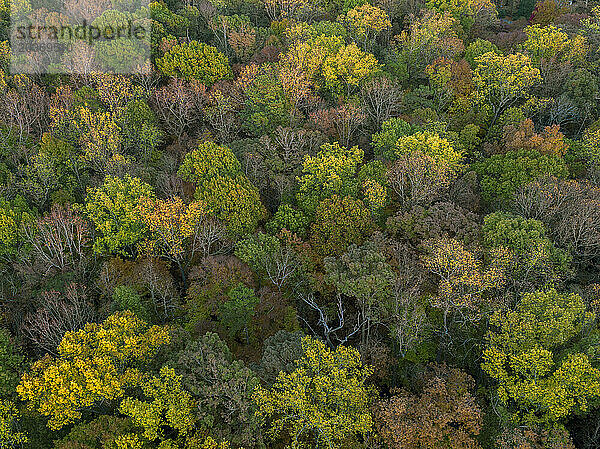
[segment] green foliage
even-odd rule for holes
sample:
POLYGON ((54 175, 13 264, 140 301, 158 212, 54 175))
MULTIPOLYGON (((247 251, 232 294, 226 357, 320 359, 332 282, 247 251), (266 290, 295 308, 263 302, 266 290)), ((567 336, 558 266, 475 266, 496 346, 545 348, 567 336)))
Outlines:
POLYGON ((109 415, 102 415, 91 421, 75 425, 65 437, 55 442, 54 449, 118 449, 114 441, 136 431, 135 427, 129 418, 118 417, 109 415))
POLYGON ((20 195, 11 201, 0 197, 0 257, 5 258, 10 258, 16 255, 21 248, 22 240, 22 226, 35 220, 36 211, 31 209, 24 198, 20 195))
POLYGON ((536 281, 542 284, 552 284, 561 280, 569 273, 571 257, 566 251, 556 248, 552 242, 547 236, 544 224, 540 221, 533 219, 528 219, 502 212, 496 212, 484 217, 483 234, 483 243, 489 248, 505 247, 513 251, 517 258, 515 264, 513 276, 518 279, 536 281))
POLYGON ((483 200, 490 204, 505 205, 510 202, 517 188, 530 182, 543 175, 550 175, 558 177, 565 177, 568 171, 565 161, 558 156, 542 154, 536 150, 520 150, 518 151, 510 151, 505 154, 491 156, 483 161, 473 164, 472 168, 479 176, 483 200))
POLYGON ((4 329, 0 329, 0 399, 7 399, 11 397, 15 394, 15 389, 19 382, 22 371, 24 367, 24 358, 19 352, 11 340, 10 334, 4 329))
POLYGON ((125 285, 121 285, 116 287, 113 293, 112 298, 115 304, 114 307, 117 311, 121 311, 128 310, 134 313, 135 316, 141 320, 145 321, 149 321, 151 315, 148 306, 144 301, 141 296, 133 287, 125 285))
POLYGON ((216 176, 206 182, 196 190, 195 198, 204 201, 211 212, 217 218, 223 221, 231 235, 236 236, 252 233, 266 216, 266 211, 262 203, 257 189, 246 177, 239 175, 232 178, 216 176))
POLYGON ((148 401, 143 401, 129 397, 125 398, 119 407, 119 411, 126 416, 130 417, 133 423, 143 429, 143 436, 150 441, 165 439, 166 428, 174 429, 181 436, 185 436, 192 431, 194 424, 194 418, 193 414, 194 406, 191 395, 182 388, 181 381, 181 376, 176 375, 174 370, 166 366, 161 368, 159 377, 154 377, 141 384, 141 388, 148 401))
POLYGON ((600 397, 600 371, 592 366, 584 349, 581 353, 574 344, 590 326, 595 317, 592 312, 588 312, 582 298, 575 294, 562 293, 552 290, 524 294, 516 309, 505 312, 495 312, 490 322, 494 328, 487 336, 487 344, 483 354, 482 369, 497 382, 497 395, 502 404, 511 412, 515 421, 529 424, 562 422, 571 415, 586 412, 600 397))
POLYGON ((267 279, 280 289, 285 285, 290 283, 299 270, 299 263, 296 256, 291 248, 281 242, 277 237, 259 232, 256 234, 248 237, 238 243, 235 253, 241 260, 245 262, 257 273, 267 279))
POLYGON ((448 171, 456 173, 460 170, 463 157, 461 153, 453 148, 450 142, 446 139, 439 136, 438 134, 427 131, 419 132, 409 135, 400 137, 395 144, 392 150, 394 155, 393 159, 396 159, 402 155, 409 155, 415 153, 420 153, 425 155, 431 157, 438 166, 447 167, 448 171))
POLYGON ((200 142, 197 148, 186 154, 184 159, 178 171, 178 175, 186 181, 201 185, 217 176, 233 178, 241 173, 241 166, 237 158, 229 148, 217 144, 211 141, 200 142))
POLYGON ((175 355, 170 365, 182 376, 182 385, 192 396, 195 401, 199 420, 197 425, 200 432, 209 433, 230 441, 236 445, 252 445, 262 442, 258 419, 254 415, 254 407, 251 400, 251 396, 259 381, 255 374, 240 361, 234 359, 226 344, 214 333, 208 332, 196 341, 189 342, 185 349, 175 355))
POLYGON ((473 69, 477 66, 476 59, 486 53, 491 52, 495 53, 500 55, 501 53, 496 45, 485 39, 477 38, 466 47, 464 57, 473 69))
POLYGON ((357 195, 357 182, 355 177, 358 165, 363 161, 364 152, 357 146, 347 149, 336 142, 332 144, 324 144, 316 157, 306 156, 303 165, 303 175, 298 178, 299 188, 297 199, 302 208, 310 215, 314 214, 319 202, 334 195, 353 196, 357 195))
POLYGON ((280 205, 278 209, 271 219, 266 223, 265 228, 270 234, 278 234, 281 230, 286 229, 302 238, 306 236, 309 220, 303 212, 295 209, 290 205, 285 203, 280 205))
POLYGON ((156 64, 158 69, 165 75, 187 79, 196 79, 208 86, 212 86, 217 81, 221 79, 230 79, 232 74, 227 57, 218 51, 215 47, 195 41, 192 41, 188 43, 176 44, 161 58, 157 59, 156 64))
POLYGON ((351 244, 361 244, 374 229, 374 224, 370 213, 361 200, 356 200, 348 196, 342 197, 335 195, 329 199, 323 200, 317 208, 314 222, 311 228, 311 242, 319 253, 323 255, 339 255, 351 244))
POLYGON ((125 255, 130 255, 134 253, 136 244, 146 236, 146 230, 137 208, 141 198, 154 198, 153 188, 148 184, 127 174, 122 178, 108 175, 100 187, 88 189, 85 207, 85 212, 94 225, 98 233, 93 246, 97 253, 109 253, 125 255))
POLYGON ((259 136, 273 132, 279 126, 285 126, 290 124, 292 106, 286 94, 285 86, 283 86, 276 67, 271 65, 262 65, 260 71, 252 80, 245 92, 246 97, 244 113, 247 121, 246 126, 249 132, 253 135, 259 136))
POLYGON ((346 442, 371 431, 373 424, 369 408, 373 397, 373 392, 366 384, 366 380, 373 372, 372 368, 363 365, 358 350, 341 346, 334 351, 330 350, 321 341, 304 336, 302 343, 304 354, 296 363, 296 369, 290 373, 281 372, 272 388, 268 389, 258 386, 253 396, 258 408, 258 415, 270 420, 269 436, 276 438, 284 432, 290 435, 291 443, 289 447, 293 449, 308 447, 321 448, 341 448, 346 442))
POLYGON ((372 135, 372 145, 374 148, 375 154, 390 160, 394 159, 395 153, 394 149, 398 140, 402 137, 411 135, 421 130, 419 127, 410 124, 399 118, 392 118, 382 122, 382 130, 372 135))
POLYGON ((219 319, 221 323, 225 328, 231 338, 233 338, 245 336, 246 341, 248 341, 248 328, 255 313, 255 308, 259 301, 253 290, 240 283, 229 291, 227 295, 229 299, 221 305, 219 312, 219 319))

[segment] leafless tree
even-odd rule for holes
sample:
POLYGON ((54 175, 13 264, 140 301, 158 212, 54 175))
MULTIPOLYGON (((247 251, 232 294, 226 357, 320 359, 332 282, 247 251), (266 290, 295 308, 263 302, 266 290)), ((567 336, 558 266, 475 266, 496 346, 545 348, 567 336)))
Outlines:
POLYGON ((174 77, 167 86, 155 90, 154 94, 151 100, 158 117, 160 121, 168 132, 180 138, 186 129, 198 122, 201 118, 202 109, 206 100, 206 90, 203 84, 195 81, 185 81, 174 77))
POLYGON ((402 90, 386 77, 378 77, 367 82, 362 88, 360 94, 362 110, 366 112, 371 122, 374 129, 379 130, 382 123, 390 118, 399 110, 402 97, 402 90))
MULTIPOLYGON (((313 292, 299 292, 298 296, 307 306, 318 314, 318 318, 317 325, 322 328, 322 334, 328 344, 332 347, 346 343, 351 338, 360 331, 365 323, 359 315, 354 326, 349 330, 346 325, 346 312, 343 305, 341 295, 337 295, 337 316, 334 320, 330 320, 328 313, 323 306, 319 306, 316 301, 313 292)), ((306 320, 300 317, 316 336, 317 334, 306 320)))
POLYGON ((33 313, 26 316, 24 332, 37 348, 55 355, 56 350, 65 333, 69 331, 74 331, 83 327, 86 323, 94 321, 95 317, 94 308, 86 296, 85 286, 73 283, 68 286, 64 294, 56 291, 42 292, 38 309, 33 313))
POLYGON ((23 228, 24 239, 31 249, 29 256, 21 262, 22 268, 43 278, 57 272, 73 271, 83 278, 89 268, 93 257, 90 253, 91 237, 89 226, 83 218, 67 206, 54 205, 49 213, 34 223, 26 224, 23 228))

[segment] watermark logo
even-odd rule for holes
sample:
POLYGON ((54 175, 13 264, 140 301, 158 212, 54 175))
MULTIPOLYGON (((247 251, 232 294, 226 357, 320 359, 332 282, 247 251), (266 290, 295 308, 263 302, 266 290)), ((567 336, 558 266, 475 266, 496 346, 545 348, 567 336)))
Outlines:
POLYGON ((12 0, 10 36, 11 55, 10 72, 14 74, 80 74, 85 75, 95 72, 108 72, 124 74, 139 73, 146 73, 150 72, 151 32, 152 25, 149 4, 134 0, 60 0, 44 1, 43 6, 35 7, 26 0, 12 0))

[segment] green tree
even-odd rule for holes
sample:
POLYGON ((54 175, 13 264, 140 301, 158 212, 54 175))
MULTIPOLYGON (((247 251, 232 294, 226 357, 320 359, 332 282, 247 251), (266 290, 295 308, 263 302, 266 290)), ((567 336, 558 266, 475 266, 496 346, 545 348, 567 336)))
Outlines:
POLYGON ((256 311, 255 308, 259 301, 253 290, 240 283, 228 292, 228 300, 221 305, 219 312, 219 319, 222 325, 226 328, 228 333, 231 338, 242 337, 248 342, 249 340, 248 329, 251 323, 253 317, 256 311))
POLYGON ((539 69, 533 66, 529 57, 520 53, 505 55, 499 55, 493 50, 475 58, 476 65, 473 76, 473 82, 482 100, 486 101, 492 108, 494 115, 492 125, 502 112, 521 98, 527 97, 531 88, 542 80, 539 69))
POLYGON ((192 397, 181 385, 181 376, 176 375, 172 368, 165 366, 160 369, 159 377, 154 377, 142 383, 141 387, 144 396, 149 399, 145 401, 129 397, 125 398, 121 403, 119 411, 126 416, 130 417, 133 423, 143 429, 143 436, 150 441, 166 439, 166 428, 174 429, 181 438, 194 431, 194 405, 192 397))
POLYGON ((127 174, 122 178, 111 176, 106 177, 103 184, 96 188, 89 188, 86 197, 85 211, 88 217, 93 223, 98 233, 93 248, 98 253, 114 253, 124 255, 134 255, 136 244, 145 238, 147 230, 137 208, 141 198, 154 198, 153 188, 148 184, 127 174))
POLYGON ((9 260, 20 251, 24 240, 23 231, 23 225, 34 222, 36 211, 29 208, 25 199, 18 194, 13 200, 7 200, 0 196, 0 258, 9 260))
POLYGON ((0 399, 7 399, 15 395, 16 391, 16 387, 19 383, 21 373, 24 367, 24 358, 14 345, 8 331, 4 329, 0 329, 0 399))
POLYGON ((375 227, 370 211, 361 200, 356 200, 349 196, 342 197, 334 195, 330 198, 324 200, 318 205, 315 216, 315 220, 311 228, 311 235, 310 240, 316 251, 323 255, 340 255, 351 243, 360 244, 373 232, 375 227))
POLYGON ((192 41, 188 43, 176 44, 166 53, 156 61, 157 68, 164 74, 168 76, 183 78, 187 80, 196 79, 210 87, 217 81, 221 79, 232 79, 232 71, 227 57, 218 51, 215 47, 196 41, 192 41))
POLYGON ((272 388, 268 389, 258 386, 253 396, 258 408, 257 414, 264 419, 270 420, 269 436, 276 438, 286 433, 290 439, 288 447, 293 449, 310 447, 334 449, 344 447, 344 443, 359 436, 365 436, 372 430, 373 422, 369 409, 374 393, 366 384, 367 378, 373 373, 373 369, 362 364, 360 355, 355 348, 340 346, 334 351, 326 347, 324 343, 310 337, 304 337, 302 343, 304 354, 296 363, 296 369, 290 373, 280 372, 272 388))
POLYGON ((478 174, 483 198, 488 204, 504 206, 511 201, 517 188, 535 180, 540 176, 549 175, 561 178, 566 177, 568 170, 565 162, 561 157, 553 155, 545 155, 536 150, 521 150, 517 151, 510 151, 505 154, 495 155, 472 165, 473 170, 478 174))
POLYGON ((486 247, 491 248, 505 247, 511 250, 516 258, 512 265, 512 278, 523 283, 518 283, 521 288, 538 284, 542 286, 559 282, 569 274, 571 257, 566 251, 555 247, 552 241, 548 238, 544 224, 538 220, 525 218, 503 212, 497 212, 488 215, 484 218, 483 233, 483 242, 486 247))
POLYGON ((496 394, 516 422, 531 424, 548 424, 564 422, 566 418, 574 414, 587 412, 600 397, 600 370, 592 366, 587 354, 585 342, 582 337, 594 320, 595 315, 587 310, 582 298, 578 294, 560 293, 553 289, 524 294, 514 310, 496 312, 489 321, 493 327, 486 339, 486 347, 483 353, 482 369, 497 383, 496 394))
POLYGON ((245 366, 243 362, 234 359, 227 345, 214 333, 209 332, 195 341, 189 342, 185 349, 175 354, 169 363, 182 378, 181 384, 192 396, 195 401, 198 420, 197 425, 200 433, 209 433, 223 439, 229 440, 232 444, 254 446, 262 441, 258 420, 254 415, 255 408, 250 398, 259 381, 254 372, 245 366))
POLYGON ((361 246, 350 245, 345 253, 337 258, 329 257, 324 260, 326 275, 326 279, 334 285, 338 293, 356 298, 362 317, 366 321, 361 330, 361 340, 363 344, 368 345, 372 326, 382 319, 386 300, 391 294, 395 279, 394 272, 384 257, 372 242, 368 242, 361 246))
POLYGON ((259 193, 255 186, 242 174, 232 178, 219 176, 215 176, 198 188, 195 195, 197 199, 205 202, 211 214, 223 222, 231 235, 238 236, 252 233, 266 216, 266 210, 261 201, 259 193))
POLYGON ((288 245, 283 244, 277 237, 259 232, 256 234, 248 237, 238 242, 235 253, 237 257, 248 264, 256 273, 270 281, 279 289, 290 282, 299 273, 300 265, 295 253, 288 245))
POLYGON ((240 163, 231 150, 225 146, 219 145, 211 141, 200 142, 197 148, 186 154, 182 163, 178 171, 178 175, 186 181, 201 185, 216 176, 229 177, 234 177, 242 173, 240 163))
POLYGON ((310 215, 314 214, 319 202, 335 194, 343 196, 356 196, 358 187, 356 177, 357 167, 363 161, 364 152, 357 146, 348 149, 336 143, 322 145, 320 150, 315 157, 306 156, 303 165, 303 174, 298 178, 299 186, 299 191, 297 195, 298 202, 305 211, 310 215))

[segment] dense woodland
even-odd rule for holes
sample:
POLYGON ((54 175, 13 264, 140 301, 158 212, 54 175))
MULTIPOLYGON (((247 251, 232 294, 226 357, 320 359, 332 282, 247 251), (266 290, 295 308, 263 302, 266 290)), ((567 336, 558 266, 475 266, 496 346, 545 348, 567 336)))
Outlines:
MULTIPOLYGON (((75 46, 68 57, 85 70, 76 75, 11 75, 8 36, 10 2, 2 0, 0 10, 0 448, 111 449, 286 449, 594 449, 600 446, 600 7, 593 2, 515 1, 495 5, 491 0, 270 0, 162 0, 146 6, 123 0, 64 0, 94 21, 150 13, 152 30, 152 69, 125 76, 85 64, 89 55, 75 46)), ((11 7, 46 24, 62 20, 43 6, 56 1, 14 0, 11 7)), ((135 48, 118 48, 104 53, 115 60, 135 60, 135 48)))

